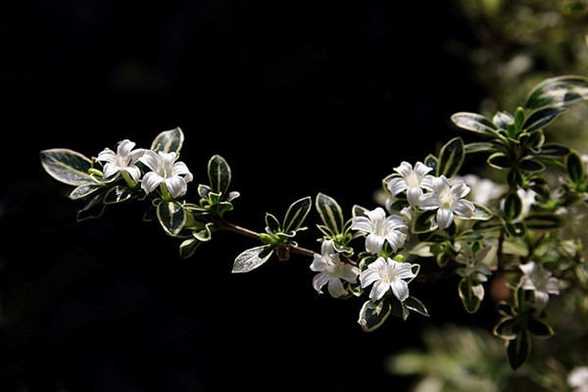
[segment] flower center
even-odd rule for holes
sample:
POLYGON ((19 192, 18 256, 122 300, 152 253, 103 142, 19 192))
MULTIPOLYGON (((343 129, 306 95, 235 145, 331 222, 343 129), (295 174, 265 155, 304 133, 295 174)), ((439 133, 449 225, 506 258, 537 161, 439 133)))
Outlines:
POLYGON ((386 267, 388 268, 383 268, 380 272, 381 280, 385 282, 386 283, 391 283, 397 279, 397 275, 396 270, 390 267, 386 267))
POLYGON ((420 186, 420 182, 418 177, 416 173, 412 172, 405 178, 406 183, 409 188, 416 188, 420 186))
POLYGON ((448 188, 442 190, 439 195, 439 201, 442 208, 451 208, 454 202, 454 197, 450 189, 448 188))

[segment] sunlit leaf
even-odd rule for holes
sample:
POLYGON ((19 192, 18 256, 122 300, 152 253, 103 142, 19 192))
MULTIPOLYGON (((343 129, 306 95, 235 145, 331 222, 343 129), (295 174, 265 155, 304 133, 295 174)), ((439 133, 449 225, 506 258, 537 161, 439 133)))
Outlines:
POLYGON ((224 158, 219 155, 215 155, 210 158, 208 165, 208 175, 211 187, 213 191, 221 194, 225 193, 228 189, 230 185, 232 176, 230 167, 224 158))
POLYGON ((312 206, 312 198, 309 196, 300 199, 291 204, 288 209, 285 216, 283 226, 284 231, 287 232, 294 231, 300 228, 303 224, 312 206))
POLYGON ((370 300, 364 303, 359 313, 358 323, 364 331, 369 332, 373 331, 380 327, 386 320, 390 316, 391 312, 391 305, 386 302, 382 301, 377 302, 373 302, 370 300))
POLYGON ((50 176, 59 181, 66 184, 76 186, 88 184, 97 184, 96 179, 87 173, 91 167, 92 163, 90 159, 79 153, 72 150, 59 148, 41 151, 40 155, 42 167, 50 176))
POLYGON ((273 253, 272 247, 268 245, 264 245, 245 250, 240 254, 235 259, 232 271, 234 273, 244 273, 249 272, 259 267, 269 260, 273 253))
POLYGON ((182 147, 184 140, 184 135, 181 128, 177 127, 177 128, 170 130, 162 132, 154 139, 151 146, 151 150, 158 152, 167 152, 165 153, 174 152, 179 153, 182 147))

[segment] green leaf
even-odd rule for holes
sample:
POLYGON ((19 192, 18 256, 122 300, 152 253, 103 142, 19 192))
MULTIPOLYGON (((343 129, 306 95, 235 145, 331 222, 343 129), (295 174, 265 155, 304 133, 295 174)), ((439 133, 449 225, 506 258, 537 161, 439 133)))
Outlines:
POLYGON ((484 152, 492 152, 496 150, 496 146, 492 143, 486 142, 476 142, 474 143, 469 143, 465 145, 465 152, 466 154, 470 154, 484 152))
POLYGON ((506 198, 504 204, 504 215, 506 219, 510 221, 514 220, 521 214, 522 210, 522 200, 516 192, 510 192, 506 198))
POLYGON ((561 218, 556 215, 548 213, 534 213, 525 218, 525 222, 526 226, 530 229, 543 230, 556 229, 561 227, 562 223, 561 218))
POLYGON ((581 76, 568 75, 554 78, 547 79, 535 87, 530 93, 525 105, 529 109, 536 109, 548 106, 562 108, 568 108, 584 100, 588 97, 588 79, 581 76))
POLYGON ((312 207, 312 199, 309 195, 296 201, 290 205, 286 213, 284 220, 283 228, 285 232, 289 232, 297 230, 302 226, 309 212, 312 207))
POLYGON ((457 174, 464 161, 465 155, 465 147, 462 138, 456 137, 447 142, 441 149, 439 156, 439 166, 437 169, 437 175, 444 175, 449 178, 457 174))
POLYGON ((496 136, 497 127, 489 120, 485 117, 479 114, 463 112, 452 114, 451 119, 456 126, 463 129, 479 134, 490 136, 496 136))
POLYGON ((499 111, 494 116, 492 121, 494 125, 500 129, 506 130, 515 123, 515 120, 513 116, 509 113, 501 111, 499 111))
POLYGON ((200 242, 207 242, 211 240, 212 236, 212 230, 215 225, 211 222, 206 223, 200 222, 195 222, 190 226, 190 230, 192 230, 192 236, 200 242))
POLYGON ((428 155, 427 155, 424 161, 424 164, 427 166, 432 168, 434 173, 436 173, 439 165, 439 160, 434 155, 430 154, 428 155))
POLYGON ((316 198, 315 205, 317 211, 324 225, 335 234, 339 234, 343 233, 344 225, 344 221, 342 209, 334 199, 322 193, 319 193, 316 198))
POLYGON ((544 144, 541 148, 540 153, 542 156, 559 157, 565 156, 570 153, 570 148, 564 145, 554 143, 550 143, 548 144, 544 144))
POLYGON ((421 315, 426 317, 430 317, 430 315, 425 305, 418 299, 414 297, 410 296, 403 303, 406 308, 421 315))
POLYGON ((71 200, 76 200, 84 198, 91 195, 97 191, 101 189, 101 185, 97 184, 82 184, 84 185, 80 185, 73 190, 68 196, 71 200))
POLYGON ((516 338, 520 330, 519 322, 517 318, 511 317, 509 316, 504 318, 494 327, 493 332, 495 335, 505 340, 512 340, 516 338))
POLYGON ((245 250, 240 254, 235 259, 232 271, 234 273, 244 273, 249 272, 259 267, 269 260, 273 253, 273 248, 269 245, 264 245, 245 250))
POLYGON ((467 218, 467 220, 487 221, 493 218, 493 212, 488 208, 482 205, 478 204, 474 204, 475 208, 473 216, 467 218))
POLYGON ((477 283, 475 286, 469 278, 462 278, 458 286, 458 292, 464 306, 465 310, 469 313, 476 313, 480 306, 482 300, 484 296, 484 289, 482 285, 477 283))
POLYGON ((100 192, 92 197, 88 203, 81 209, 77 213, 77 221, 81 222, 86 220, 98 218, 102 216, 106 207, 104 203, 103 204, 104 193, 100 192))
POLYGON ((529 172, 536 173, 544 171, 546 167, 543 163, 535 159, 531 158, 523 158, 519 163, 519 168, 522 170, 529 172))
POLYGON ((157 207, 157 216, 160 223, 166 233, 172 236, 177 236, 185 226, 187 218, 187 215, 181 203, 174 201, 162 201, 157 207))
POLYGON ((375 330, 381 326, 391 314, 391 305, 383 301, 373 302, 371 300, 365 302, 362 307, 359 313, 358 323, 365 332, 370 332, 375 330))
POLYGON ((503 170, 511 167, 512 163, 507 155, 501 152, 498 152, 493 154, 488 157, 487 162, 490 166, 495 168, 499 170, 503 170))
POLYGON ((185 239, 180 245, 179 248, 179 252, 180 256, 182 259, 186 259, 192 257, 195 252, 202 242, 195 238, 185 239))
POLYGON ((120 185, 116 185, 108 190, 105 194, 103 203, 107 205, 116 204, 129 200, 133 195, 132 191, 128 187, 120 185))
POLYGON ((69 149, 58 149, 45 150, 40 152, 41 165, 48 174, 56 180, 69 185, 78 186, 88 184, 97 184, 96 179, 87 173, 91 167, 92 163, 90 159, 81 154, 69 149))
POLYGON ((541 320, 531 317, 528 321, 527 327, 529 332, 536 336, 540 338, 548 338, 553 336, 554 332, 551 326, 541 320))
POLYGON ((221 194, 225 193, 228 189, 230 185, 231 181, 231 169, 225 159, 219 155, 215 155, 210 158, 208 165, 208 177, 213 191, 221 194))
POLYGON ((281 226, 279 221, 274 215, 270 213, 266 213, 265 215, 266 231, 272 233, 276 233, 280 231, 281 231, 281 226))
POLYGON ((414 219, 413 224, 412 232, 416 234, 422 234, 430 232, 436 230, 438 227, 434 219, 435 215, 435 211, 425 211, 419 215, 414 219))
POLYGON ((526 120, 523 125, 524 131, 529 133, 543 128, 550 124, 554 120, 556 119, 558 115, 562 113, 562 109, 547 107, 538 110, 532 113, 526 120))
POLYGON ((151 146, 151 150, 158 152, 165 152, 167 153, 172 152, 179 153, 182 147, 184 140, 184 135, 181 128, 177 127, 177 128, 170 130, 162 132, 154 139, 151 146))
POLYGON ((584 179, 585 174, 585 170, 584 165, 580 157, 575 153, 570 153, 567 158, 566 163, 568 174, 573 183, 580 184, 584 179))
POLYGON ((520 331, 516 338, 517 339, 509 340, 507 346, 507 354, 510 365, 513 370, 517 369, 528 359, 531 349, 531 337, 527 331, 520 331))

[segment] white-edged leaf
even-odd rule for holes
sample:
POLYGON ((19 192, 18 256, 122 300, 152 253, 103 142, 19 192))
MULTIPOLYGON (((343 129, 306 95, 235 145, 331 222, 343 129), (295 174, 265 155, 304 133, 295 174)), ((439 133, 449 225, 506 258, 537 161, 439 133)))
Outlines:
POLYGON ((44 150, 40 152, 41 163, 43 168, 50 176, 59 181, 68 185, 77 186, 91 183, 96 184, 96 179, 87 173, 91 167, 92 161, 82 154, 68 149, 57 148, 53 149, 44 150))
POLYGON ((490 136, 494 136, 497 130, 495 125, 489 120, 485 117, 476 113, 460 112, 452 115, 451 119, 456 126, 460 128, 474 132, 480 134, 490 136))
POLYGON ((109 189, 106 193, 104 197, 104 204, 108 205, 112 204, 116 204, 124 202, 130 199, 133 195, 132 191, 128 187, 120 185, 118 185, 109 189))
POLYGON ((319 192, 316 198, 315 207, 323 222, 332 232, 337 234, 343 232, 344 223, 343 213, 341 208, 334 198, 319 192))
POLYGON ((228 189, 230 185, 231 181, 231 168, 223 157, 219 155, 213 155, 210 159, 208 163, 208 175, 211 187, 214 192, 225 193, 228 189))
POLYGON ((195 238, 185 239, 180 245, 179 248, 179 253, 181 258, 186 259, 192 257, 195 252, 202 242, 195 238))
POLYGON ((182 205, 176 201, 162 201, 157 207, 157 216, 160 223, 166 233, 172 236, 177 236, 184 227, 187 217, 186 213, 182 205))
POLYGON ((84 207, 78 210, 76 218, 79 223, 86 220, 98 218, 102 216, 106 207, 104 203, 103 204, 104 193, 100 192, 94 195, 84 207))
POLYGON ((391 313, 391 305, 383 301, 376 303, 368 299, 363 305, 359 313, 358 323, 362 328, 366 332, 370 332, 375 330, 381 326, 384 323, 391 313))
POLYGON ((300 228, 303 224, 309 212, 312 207, 312 199, 309 195, 296 201, 290 205, 286 213, 283 224, 283 228, 285 232, 289 232, 294 231, 300 228))
POLYGON ((280 231, 281 231, 281 225, 278 219, 274 215, 270 213, 266 213, 265 215, 266 231, 270 233, 276 233, 280 231))
POLYGON ((91 195, 102 187, 98 184, 94 184, 88 183, 89 184, 84 184, 80 185, 73 190, 68 196, 71 200, 76 200, 84 198, 91 195))
POLYGON ((235 259, 232 271, 234 273, 244 273, 249 272, 259 267, 269 260, 273 253, 273 248, 269 245, 264 245, 245 250, 240 254, 235 259))
POLYGON ((184 140, 184 135, 180 127, 178 127, 171 130, 165 131, 160 133, 153 141, 151 146, 151 150, 158 152, 162 151, 167 153, 172 152, 179 153, 182 147, 184 140))

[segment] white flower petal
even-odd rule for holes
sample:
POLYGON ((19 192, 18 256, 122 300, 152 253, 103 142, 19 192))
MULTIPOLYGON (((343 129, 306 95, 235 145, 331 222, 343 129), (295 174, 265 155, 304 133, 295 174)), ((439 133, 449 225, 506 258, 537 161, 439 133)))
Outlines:
POLYGON ((413 271, 412 269, 413 265, 408 263, 400 263, 400 264, 397 268, 397 274, 398 278, 403 279, 411 279, 415 277, 416 275, 413 271))
POLYGON ((120 171, 120 167, 117 164, 113 163, 106 163, 104 166, 104 171, 103 173, 105 178, 109 178, 113 176, 119 172, 120 171))
POLYGON ((437 197, 433 194, 427 194, 420 200, 419 207, 424 210, 432 210, 436 209, 440 207, 440 203, 437 197))
POLYGON ((368 233, 372 231, 372 226, 370 221, 367 217, 361 216, 357 217, 352 218, 352 224, 351 229, 353 230, 360 231, 368 233))
POLYGON ((404 243, 406 239, 406 234, 403 233, 399 231, 394 231, 387 234, 386 239, 390 245, 393 251, 395 252, 404 245, 404 243))
POLYGON ((332 277, 328 280, 328 291, 329 293, 332 297, 337 298, 343 296, 347 294, 347 290, 344 287, 340 279, 332 277))
POLYGON ((385 219, 386 215, 386 213, 383 208, 379 207, 371 211, 367 211, 366 214, 369 219, 372 223, 375 222, 385 219))
POLYGON ((407 190, 407 184, 405 180, 403 178, 395 177, 390 180, 387 185, 388 190, 394 195, 398 195, 398 194, 407 190))
POLYGON ((438 225, 441 229, 445 229, 449 227, 453 221, 453 213, 451 209, 445 208, 438 208, 436 216, 436 220, 438 225))
POLYGON ((164 180, 160 175, 154 172, 148 172, 143 178, 141 184, 142 189, 147 193, 150 193, 156 189, 164 180))
POLYGON ((161 156, 153 151, 147 149, 139 160, 141 162, 144 164, 150 169, 155 172, 157 172, 161 166, 162 160, 161 156))
POLYGON ((408 283, 401 279, 394 279, 390 284, 393 293, 399 301, 403 302, 408 298, 409 294, 408 283))
POLYGON ((185 180, 181 177, 176 175, 165 179, 165 183, 167 188, 171 195, 174 199, 178 198, 186 194, 187 190, 187 185, 185 180))
POLYGON ((193 176, 192 174, 187 167, 185 163, 180 161, 181 162, 177 162, 174 164, 174 168, 175 174, 179 175, 183 175, 185 180, 187 183, 192 181, 193 180, 193 176))
POLYGON ((356 282, 359 275, 359 269, 358 267, 347 264, 343 265, 345 266, 340 267, 340 278, 345 280, 351 283, 355 283, 356 282))
POLYGON ((322 294, 322 290, 321 290, 324 285, 328 283, 329 279, 329 275, 323 272, 314 276, 312 281, 312 285, 313 287, 317 292, 322 294))
POLYGON ((366 251, 370 253, 375 254, 379 253, 382 249, 385 241, 385 238, 381 236, 375 235, 377 234, 369 234, 366 238, 365 244, 366 250, 366 251))
POLYGON ((124 157, 127 157, 135 146, 136 144, 128 139, 119 142, 117 148, 117 155, 124 157))
POLYGON ((405 161, 403 161, 399 166, 394 169, 394 171, 395 171, 403 177, 406 177, 412 173, 413 169, 411 164, 405 161))
POLYGON ((432 168, 419 161, 419 162, 416 163, 414 168, 414 172, 421 178, 425 177, 429 172, 433 170, 432 168))
POLYGON ((373 285, 369 297, 374 300, 380 300, 386 293, 390 288, 390 284, 380 280, 373 285))
POLYGON ((379 280, 380 280, 380 274, 374 269, 369 269, 369 268, 361 272, 360 277, 361 287, 364 288, 379 280))
POLYGON ((106 147, 103 151, 98 154, 97 160, 103 162, 111 162, 115 160, 116 159, 116 155, 111 149, 107 148, 106 147))
POLYGON ((413 187, 415 188, 408 188, 407 193, 407 199, 410 205, 413 206, 418 206, 419 203, 423 195, 422 189, 418 187, 413 187))
POLYGON ((310 268, 313 271, 317 272, 321 272, 325 270, 327 266, 327 262, 326 264, 323 256, 318 254, 314 254, 313 258, 313 262, 311 263, 310 268))
POLYGON ((136 166, 130 166, 124 169, 124 170, 129 173, 129 174, 135 181, 139 181, 141 176, 141 172, 139 168, 136 166))
POLYGON ((454 203, 453 208, 453 210, 457 216, 469 217, 473 216, 473 215, 475 211, 475 205, 471 202, 467 200, 459 200, 454 203))
POLYGON ((388 267, 388 263, 386 259, 382 257, 378 257, 372 264, 371 262, 368 266, 368 269, 379 271, 380 271, 384 268, 386 268, 388 267))

